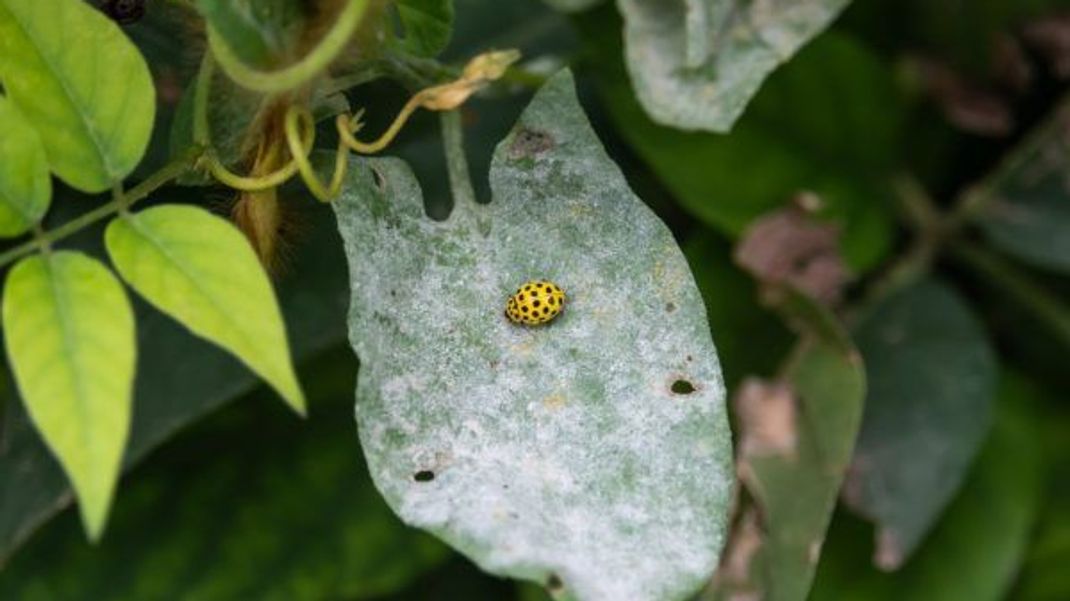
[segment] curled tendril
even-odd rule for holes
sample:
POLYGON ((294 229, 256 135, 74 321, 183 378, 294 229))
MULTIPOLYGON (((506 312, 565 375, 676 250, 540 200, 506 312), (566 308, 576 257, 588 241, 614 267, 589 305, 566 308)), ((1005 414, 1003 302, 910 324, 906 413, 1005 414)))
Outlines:
POLYGON ((210 51, 219 62, 224 71, 237 83, 251 90, 269 93, 280 92, 293 89, 308 82, 319 74, 338 57, 361 24, 370 4, 369 0, 349 0, 337 15, 331 28, 312 51, 296 63, 276 71, 262 71, 246 65, 210 23, 207 29, 210 51))
POLYGON ((390 144, 413 113, 419 108, 437 111, 453 110, 465 102, 471 95, 491 82, 501 77, 512 63, 519 59, 520 53, 514 50, 488 52, 477 56, 469 61, 463 70, 461 76, 454 81, 425 88, 411 97, 385 132, 376 141, 366 142, 357 139, 354 134, 363 126, 360 121, 361 111, 354 117, 340 117, 336 123, 340 140, 349 148, 360 154, 372 154, 380 151, 390 144))
MULTIPOLYGON (((314 128, 314 119, 310 112, 304 107, 291 106, 285 117, 285 137, 295 166, 309 190, 316 198, 323 202, 328 202, 340 192, 343 182, 348 162, 348 154, 346 145, 340 140, 336 152, 334 171, 329 185, 325 187, 317 175, 308 158, 310 153, 305 152, 300 135, 300 128, 303 124, 306 131, 314 128)), ((345 119, 345 115, 340 115, 338 119, 345 119)))
MULTIPOLYGON (((289 144, 292 159, 289 163, 275 171, 261 176, 244 176, 236 174, 225 167, 211 151, 207 152, 202 159, 210 172, 217 180, 229 187, 242 191, 251 192, 262 191, 280 186, 294 176, 300 169, 299 159, 307 160, 306 156, 312 152, 315 140, 315 128, 310 122, 301 133, 295 132, 295 138, 296 144, 289 144)), ((288 113, 293 111, 295 107, 291 107, 288 113)))

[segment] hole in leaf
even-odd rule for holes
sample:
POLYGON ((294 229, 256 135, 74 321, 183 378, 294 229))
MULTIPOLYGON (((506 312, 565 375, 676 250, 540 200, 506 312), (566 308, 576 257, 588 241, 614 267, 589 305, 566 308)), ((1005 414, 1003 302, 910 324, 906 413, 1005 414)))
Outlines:
POLYGON ((553 594, 558 594, 564 590, 564 584, 558 575, 551 573, 547 578, 546 587, 549 592, 553 594))
POLYGON ((433 481, 435 477, 435 473, 430 470, 422 470, 414 473, 413 479, 417 482, 428 482, 433 481))
POLYGON ((675 311, 676 310, 676 306, 673 302, 670 302, 666 303, 665 308, 666 312, 671 313, 675 311))
POLYGON ((695 392, 696 388, 690 381, 683 379, 676 379, 671 386, 671 391, 676 394, 685 395, 691 394, 695 392))
POLYGON ((384 176, 376 168, 371 168, 372 172, 374 183, 377 189, 381 192, 385 193, 386 189, 386 181, 384 176))
POLYGON ((536 155, 552 149, 555 143, 551 135, 545 132, 522 128, 516 132, 510 145, 509 150, 510 157, 514 159, 519 159, 536 155))

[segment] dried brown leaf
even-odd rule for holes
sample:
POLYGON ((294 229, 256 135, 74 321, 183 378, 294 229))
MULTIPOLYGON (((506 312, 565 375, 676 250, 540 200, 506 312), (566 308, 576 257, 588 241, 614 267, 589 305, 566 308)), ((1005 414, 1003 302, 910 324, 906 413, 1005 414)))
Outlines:
POLYGON ((793 206, 773 212, 756 220, 747 228, 735 251, 735 261, 766 286, 766 296, 782 286, 788 285, 827 305, 836 305, 840 300, 849 275, 840 250, 840 228, 836 225, 820 221, 812 215, 819 202, 814 196, 803 194, 793 206))

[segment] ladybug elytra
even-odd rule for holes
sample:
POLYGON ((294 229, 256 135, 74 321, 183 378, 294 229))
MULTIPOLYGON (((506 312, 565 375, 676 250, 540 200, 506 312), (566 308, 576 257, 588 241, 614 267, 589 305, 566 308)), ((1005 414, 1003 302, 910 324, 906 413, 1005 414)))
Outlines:
POLYGON ((559 315, 564 307, 565 299, 565 293, 560 287, 553 283, 545 280, 536 280, 525 283, 508 299, 505 313, 509 320, 514 323, 534 326, 549 322, 559 315))

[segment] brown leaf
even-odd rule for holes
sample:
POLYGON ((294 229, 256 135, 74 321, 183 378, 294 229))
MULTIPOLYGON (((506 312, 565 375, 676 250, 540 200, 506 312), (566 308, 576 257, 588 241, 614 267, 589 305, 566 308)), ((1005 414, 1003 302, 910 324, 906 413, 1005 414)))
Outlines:
POLYGON ((1034 78, 1034 69, 1018 39, 1005 33, 999 33, 993 41, 992 52, 992 68, 994 77, 1001 85, 1017 94, 1021 94, 1027 91, 1034 78))
POLYGON ((1015 120, 1008 102, 998 93, 969 80, 943 62, 925 58, 915 58, 914 63, 922 77, 923 82, 930 96, 935 100, 950 123, 964 131, 978 135, 992 137, 1002 137, 1010 134, 1014 127, 1015 120))
POLYGON ((759 517, 755 508, 749 507, 740 517, 734 528, 722 558, 721 565, 715 576, 714 589, 719 588, 733 591, 731 599, 736 599, 736 596, 757 595, 753 592, 733 589, 737 587, 748 587, 751 580, 750 575, 750 567, 753 559, 763 544, 763 536, 759 522, 759 517))
POLYGON ((790 386, 782 382, 769 382, 752 377, 744 380, 734 398, 735 408, 740 424, 739 462, 742 467, 751 457, 772 455, 795 456, 798 439, 797 416, 797 399, 790 386))
POLYGON ((800 195, 793 206, 773 212, 759 218, 747 228, 735 250, 735 259, 738 264, 764 284, 771 285, 765 292, 773 292, 778 286, 789 285, 827 305, 836 305, 840 300, 849 275, 840 252, 840 227, 819 221, 812 214, 820 201, 814 195, 800 195))
POLYGON ((895 532, 891 529, 882 527, 878 529, 876 537, 876 543, 873 560, 874 565, 885 572, 897 570, 902 564, 904 560, 904 556, 901 544, 895 532))
POLYGON ((1048 63, 1053 74, 1062 79, 1070 79, 1070 12, 1034 20, 1023 27, 1022 34, 1026 43, 1040 53, 1048 63))

